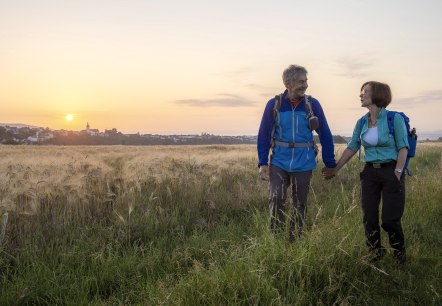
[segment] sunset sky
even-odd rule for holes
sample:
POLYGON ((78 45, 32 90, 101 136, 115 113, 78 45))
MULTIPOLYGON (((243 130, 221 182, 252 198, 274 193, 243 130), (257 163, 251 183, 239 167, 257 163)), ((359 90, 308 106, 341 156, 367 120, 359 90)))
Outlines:
POLYGON ((309 72, 309 94, 317 98, 323 106, 333 134, 350 134, 355 122, 367 110, 360 107, 359 91, 362 83, 371 79, 388 83, 393 90, 393 101, 389 109, 406 112, 419 131, 442 130, 442 0, 333 0, 288 1, 196 0, 105 0, 0 0, 0 123, 22 123, 56 129, 81 130, 89 121, 90 126, 101 130, 115 128, 126 133, 181 134, 256 135, 265 103, 283 90, 281 72, 290 64, 304 65, 309 72), (67 120, 66 115, 72 115, 72 120, 67 120))

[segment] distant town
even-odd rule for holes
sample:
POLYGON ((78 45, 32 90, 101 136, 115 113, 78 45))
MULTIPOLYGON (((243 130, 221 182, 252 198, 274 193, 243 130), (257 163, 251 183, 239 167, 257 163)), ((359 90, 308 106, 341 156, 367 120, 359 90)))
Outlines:
MULTIPOLYGON (((206 133, 187 135, 169 135, 147 134, 126 134, 122 133, 115 128, 109 129, 102 131, 90 127, 89 123, 87 123, 85 129, 80 131, 60 130, 53 130, 49 128, 36 127, 20 124, 0 124, 0 144, 9 145, 186 145, 209 144, 256 144, 257 139, 257 135, 227 136, 215 135, 206 133)), ((339 136, 333 136, 334 143, 347 143, 351 137, 339 136)), ((442 141, 441 137, 434 141, 442 141)), ((317 135, 314 136, 318 142, 317 135)))
POLYGON ((201 144, 252 144, 256 143, 256 136, 221 136, 204 133, 197 135, 168 135, 146 134, 125 134, 114 128, 102 131, 90 127, 88 122, 85 129, 80 131, 58 130, 54 130, 47 128, 35 127, 17 124, 15 125, 0 125, 0 144, 17 145, 114 145, 177 145, 186 144, 190 145, 201 144))

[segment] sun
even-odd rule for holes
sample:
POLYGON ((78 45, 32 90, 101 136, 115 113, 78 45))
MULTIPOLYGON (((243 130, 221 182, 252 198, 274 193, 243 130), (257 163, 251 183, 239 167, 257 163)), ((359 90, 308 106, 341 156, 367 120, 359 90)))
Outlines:
POLYGON ((65 115, 67 116, 65 117, 67 121, 72 121, 73 119, 73 115, 71 114, 67 114, 69 115, 65 115))

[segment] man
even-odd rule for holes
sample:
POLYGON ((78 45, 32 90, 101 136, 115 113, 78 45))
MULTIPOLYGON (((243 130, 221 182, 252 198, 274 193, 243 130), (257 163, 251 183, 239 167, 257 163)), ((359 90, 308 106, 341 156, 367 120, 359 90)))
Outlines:
POLYGON ((291 185, 293 207, 290 214, 290 241, 301 234, 305 223, 307 198, 312 171, 316 166, 316 146, 313 140, 312 128, 317 131, 322 148, 322 158, 327 168, 336 168, 333 139, 320 103, 315 99, 305 95, 308 86, 307 79, 307 71, 303 66, 291 65, 283 72, 282 78, 286 89, 280 96, 280 103, 276 102, 278 96, 268 102, 264 111, 259 130, 257 145, 259 164, 259 175, 262 180, 269 181, 269 201, 271 217, 270 226, 272 231, 279 232, 283 230, 285 223, 285 201, 287 197, 287 189, 291 185), (269 154, 271 148, 270 166, 269 163, 269 154))

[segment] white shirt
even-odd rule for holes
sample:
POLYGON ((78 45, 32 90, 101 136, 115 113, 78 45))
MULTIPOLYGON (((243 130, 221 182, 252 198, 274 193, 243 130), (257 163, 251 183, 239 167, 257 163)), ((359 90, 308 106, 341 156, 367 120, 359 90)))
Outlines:
POLYGON ((374 146, 377 145, 378 141, 378 128, 376 127, 372 127, 374 128, 368 128, 368 130, 363 136, 363 140, 369 144, 374 146))

